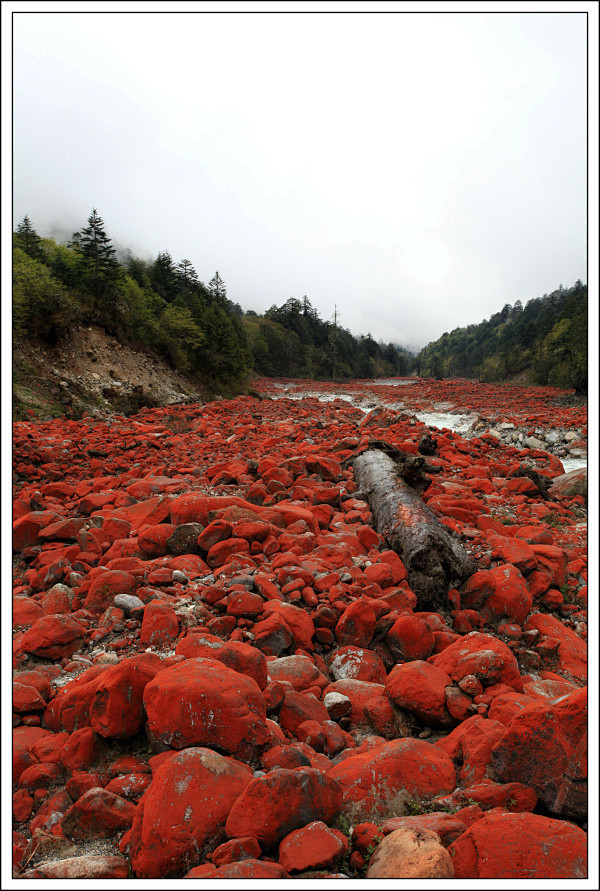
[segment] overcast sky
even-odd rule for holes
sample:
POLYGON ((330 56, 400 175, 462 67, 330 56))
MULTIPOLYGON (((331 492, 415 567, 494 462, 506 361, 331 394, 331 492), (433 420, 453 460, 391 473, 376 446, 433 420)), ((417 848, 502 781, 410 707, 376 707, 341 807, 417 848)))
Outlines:
POLYGON ((14 136, 13 197, 15 225, 27 213, 40 234, 80 229, 95 206, 113 239, 148 259, 167 249, 176 261, 188 257, 206 283, 218 268, 232 300, 258 313, 289 298, 307 295, 323 319, 332 318, 336 303, 343 327, 417 348, 458 326, 479 322, 509 302, 524 301, 586 277, 586 18, 583 13, 337 14, 51 13, 18 13, 14 20, 14 136))

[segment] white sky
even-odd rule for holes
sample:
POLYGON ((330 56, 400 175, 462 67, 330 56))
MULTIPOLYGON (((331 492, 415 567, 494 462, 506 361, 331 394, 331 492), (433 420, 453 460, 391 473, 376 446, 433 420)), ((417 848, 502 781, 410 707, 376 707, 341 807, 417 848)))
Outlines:
POLYGON ((218 268, 232 300, 260 312, 291 297, 308 296, 323 318, 331 318, 336 303, 344 326, 355 332, 418 347, 458 326, 480 321, 518 298, 524 301, 586 277, 586 17, 584 13, 348 13, 211 13, 151 14, 144 3, 138 13, 21 12, 15 3, 13 72, 14 106, 13 208, 15 225, 26 213, 42 235, 56 226, 69 232, 81 228, 95 205, 112 239, 149 258, 168 249, 176 261, 187 256, 206 283, 218 268))

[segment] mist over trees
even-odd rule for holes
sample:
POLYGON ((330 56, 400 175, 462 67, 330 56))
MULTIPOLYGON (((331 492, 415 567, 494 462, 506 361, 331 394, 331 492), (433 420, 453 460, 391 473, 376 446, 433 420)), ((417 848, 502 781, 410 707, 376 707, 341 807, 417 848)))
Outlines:
POLYGON ((84 226, 65 243, 39 236, 27 215, 13 234, 13 329, 16 337, 25 336, 55 344, 70 337, 78 324, 98 324, 111 334, 164 357, 173 367, 200 380, 234 388, 246 386, 249 374, 322 380, 369 379, 415 374, 425 377, 464 377, 487 381, 503 381, 520 375, 522 382, 558 386, 582 392, 587 389, 587 286, 580 281, 570 288, 560 287, 549 295, 505 306, 488 320, 444 334, 415 355, 397 344, 375 341, 370 334, 356 336, 340 325, 343 307, 330 319, 323 319, 307 297, 291 298, 261 314, 245 310, 227 296, 226 284, 217 270, 206 286, 187 257, 176 262, 168 250, 162 250, 152 261, 115 248, 95 207, 84 226))

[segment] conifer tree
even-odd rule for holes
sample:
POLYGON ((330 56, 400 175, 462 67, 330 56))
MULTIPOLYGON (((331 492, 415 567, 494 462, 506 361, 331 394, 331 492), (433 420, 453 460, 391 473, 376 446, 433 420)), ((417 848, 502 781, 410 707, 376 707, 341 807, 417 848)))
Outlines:
POLYGON ((32 226, 27 214, 17 226, 17 243, 27 255, 34 259, 42 259, 41 242, 41 238, 32 226))
POLYGON ((111 291, 111 285, 118 279, 119 265, 114 256, 116 252, 104 230, 104 222, 98 215, 94 207, 92 213, 88 219, 88 226, 82 229, 80 237, 79 254, 81 262, 87 274, 94 299, 94 309, 99 309, 101 303, 105 302, 111 291))
POLYGON ((209 283, 208 287, 213 300, 219 305, 223 307, 225 306, 227 301, 225 284, 223 280, 220 276, 218 270, 217 270, 214 276, 209 283))
POLYGON ((178 294, 178 281, 176 268, 168 251, 161 251, 158 255, 152 266, 150 275, 153 289, 167 302, 172 302, 178 294))
POLYGON ((189 291, 194 285, 198 283, 198 276, 191 262, 187 259, 183 259, 177 265, 176 270, 180 285, 181 292, 185 300, 189 291))

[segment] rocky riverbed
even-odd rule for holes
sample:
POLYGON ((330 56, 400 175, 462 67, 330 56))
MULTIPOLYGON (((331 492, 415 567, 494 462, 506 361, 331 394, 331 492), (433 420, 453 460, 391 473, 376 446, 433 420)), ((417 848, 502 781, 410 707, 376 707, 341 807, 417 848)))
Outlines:
POLYGON ((256 397, 143 410, 137 415, 14 423, 13 526, 13 875, 26 878, 415 878, 576 879, 587 875, 587 505, 584 470, 565 476, 562 462, 587 455, 587 411, 556 390, 412 380, 326 385, 294 381, 256 381, 256 397), (437 613, 419 605, 402 560, 377 533, 368 502, 354 480, 352 458, 375 441, 417 457, 425 433, 434 437, 427 459, 431 481, 422 499, 473 559, 474 574, 450 590, 437 613), (465 430, 423 424, 424 414, 470 420, 465 430))

